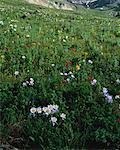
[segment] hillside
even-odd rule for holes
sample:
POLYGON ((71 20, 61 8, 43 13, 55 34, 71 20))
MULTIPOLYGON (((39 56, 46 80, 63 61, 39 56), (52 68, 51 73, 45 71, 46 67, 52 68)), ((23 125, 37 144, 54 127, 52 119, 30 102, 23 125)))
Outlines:
POLYGON ((1 0, 0 3, 0 120, 1 118, 0 127, 1 133, 0 138, 1 144, 0 149, 11 150, 17 149, 34 150, 54 150, 99 149, 120 149, 120 64, 120 19, 109 16, 107 13, 96 10, 86 9, 81 7, 77 10, 69 10, 53 9, 29 3, 23 0, 1 0))

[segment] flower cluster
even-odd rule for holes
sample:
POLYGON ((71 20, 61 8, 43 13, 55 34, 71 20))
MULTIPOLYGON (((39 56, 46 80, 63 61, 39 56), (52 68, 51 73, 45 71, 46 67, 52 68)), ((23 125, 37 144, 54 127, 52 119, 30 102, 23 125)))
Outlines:
POLYGON ((68 82, 73 79, 75 79, 75 78, 74 74, 70 71, 69 73, 65 73, 67 72, 63 73, 61 71, 60 75, 63 76, 64 76, 65 80, 68 82))
POLYGON ((94 79, 91 81, 91 85, 96 85, 97 81, 98 80, 94 79))
POLYGON ((23 87, 28 86, 26 85, 33 86, 34 84, 34 80, 35 79, 31 78, 30 79, 24 82, 23 81, 23 85, 22 83, 23 87))
POLYGON ((104 87, 103 90, 103 94, 105 97, 108 103, 113 103, 113 97, 108 93, 108 89, 104 87))
MULTIPOLYGON (((57 123, 57 118, 52 115, 58 112, 59 112, 59 106, 57 105, 51 105, 51 104, 47 106, 42 108, 43 107, 36 107, 38 108, 34 107, 30 108, 30 113, 34 116, 37 114, 42 114, 47 116, 51 116, 50 121, 51 122, 53 126, 57 123)), ((62 120, 65 120, 66 118, 66 114, 62 113, 61 112, 60 116, 62 120)))

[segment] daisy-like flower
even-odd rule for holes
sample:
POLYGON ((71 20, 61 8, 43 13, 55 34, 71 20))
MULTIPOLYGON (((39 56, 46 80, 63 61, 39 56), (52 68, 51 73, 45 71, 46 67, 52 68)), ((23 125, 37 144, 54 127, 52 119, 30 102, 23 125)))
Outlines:
POLYGON ((36 110, 38 110, 34 107, 33 106, 30 110, 30 111, 32 114, 36 113, 36 110))
POLYGON ((55 125, 57 122, 57 118, 55 117, 51 117, 51 121, 53 126, 55 126, 55 125))
POLYGON ((42 113, 42 108, 40 107, 39 106, 36 110, 38 114, 42 113))
POLYGON ((92 60, 88 60, 89 65, 90 64, 93 64, 93 61, 92 60))
POLYGON ((17 76, 19 73, 19 71, 15 71, 14 74, 15 75, 17 76))
POLYGON ((62 113, 60 116, 62 119, 63 120, 67 119, 66 118, 66 114, 62 113))
POLYGON ((93 79, 91 82, 92 85, 96 85, 97 81, 96 79, 93 79))

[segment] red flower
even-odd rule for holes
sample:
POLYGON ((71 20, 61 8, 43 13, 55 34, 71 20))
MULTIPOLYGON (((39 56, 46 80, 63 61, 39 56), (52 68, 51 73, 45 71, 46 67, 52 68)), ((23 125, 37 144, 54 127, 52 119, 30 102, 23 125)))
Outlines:
POLYGON ((120 118, 115 121, 119 123, 120 123, 120 118))

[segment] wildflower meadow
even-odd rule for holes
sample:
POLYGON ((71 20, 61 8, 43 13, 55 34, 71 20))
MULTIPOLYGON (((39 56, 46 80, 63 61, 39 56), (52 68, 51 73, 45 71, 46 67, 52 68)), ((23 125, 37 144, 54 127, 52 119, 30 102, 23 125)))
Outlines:
POLYGON ((97 10, 89 10, 82 8, 76 11, 72 11, 58 10, 46 8, 29 4, 24 1, 12 0, 0 0, 0 82, 0 105, 1 103, 0 114, 1 122, 0 126, 1 136, 0 140, 2 146, 6 145, 10 145, 12 149, 17 148, 23 150, 23 149, 34 150, 62 150, 95 149, 120 149, 120 19, 111 17, 104 12, 100 12, 97 10))

